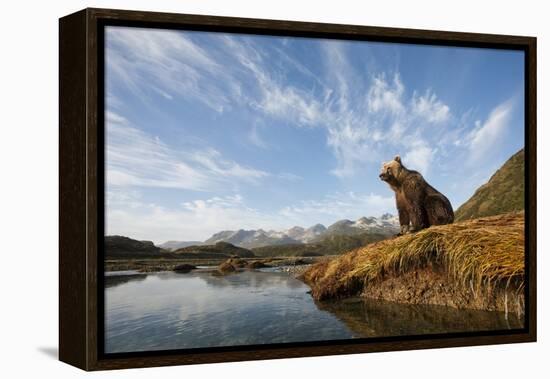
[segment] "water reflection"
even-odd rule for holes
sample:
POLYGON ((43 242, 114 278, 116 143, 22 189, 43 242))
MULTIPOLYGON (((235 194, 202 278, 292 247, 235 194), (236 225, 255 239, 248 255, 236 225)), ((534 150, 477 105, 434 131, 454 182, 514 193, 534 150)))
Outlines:
POLYGON ((121 352, 151 350, 293 342, 348 338, 352 337, 351 331, 333 315, 319 310, 307 292, 309 287, 284 273, 272 273, 249 271, 225 276, 214 276, 206 272, 193 272, 185 275, 167 272, 147 275, 142 281, 129 281, 123 284, 106 288, 105 296, 106 304, 105 324, 106 332, 106 352, 121 352))
POLYGON ((226 275, 214 271, 208 274, 199 277, 211 286, 220 288, 235 287, 251 287, 256 288, 279 287, 285 287, 293 289, 305 289, 306 292, 310 289, 300 281, 291 278, 286 274, 278 272, 271 272, 271 273, 254 271, 243 272, 226 275))
POLYGON ((142 281, 146 279, 147 274, 140 274, 142 273, 137 274, 131 273, 133 274, 117 275, 109 275, 105 276, 104 282, 105 288, 109 288, 113 287, 133 281, 142 281))
POLYGON ((319 309, 330 312, 347 325, 355 337, 372 337, 429 334, 462 332, 517 329, 523 327, 523 319, 514 314, 509 313, 507 318, 505 312, 493 312, 465 309, 461 310, 445 306, 429 305, 416 305, 400 304, 377 300, 350 299, 339 302, 320 302, 316 303, 319 309))
POLYGON ((457 331, 504 329, 518 324, 510 319, 506 322, 501 314, 489 312, 459 311, 443 307, 425 306, 410 306, 379 302, 348 301, 316 304, 308 293, 309 287, 285 273, 250 271, 224 276, 216 276, 204 271, 196 271, 186 274, 169 273, 114 275, 106 277, 105 352, 123 352, 274 343, 299 342, 379 336, 434 333, 457 331))

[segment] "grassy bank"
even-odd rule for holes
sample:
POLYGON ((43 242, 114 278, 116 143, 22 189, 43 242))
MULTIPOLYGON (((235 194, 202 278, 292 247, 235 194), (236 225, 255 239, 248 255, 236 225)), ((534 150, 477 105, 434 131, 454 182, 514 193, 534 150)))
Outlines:
POLYGON ((318 300, 335 299, 359 295, 408 303, 422 303, 448 305, 463 308, 506 310, 511 307, 519 312, 523 309, 524 264, 524 212, 518 212, 466 221, 448 225, 432 227, 417 233, 375 243, 353 250, 341 256, 315 264, 300 276, 311 287, 313 297, 318 300))

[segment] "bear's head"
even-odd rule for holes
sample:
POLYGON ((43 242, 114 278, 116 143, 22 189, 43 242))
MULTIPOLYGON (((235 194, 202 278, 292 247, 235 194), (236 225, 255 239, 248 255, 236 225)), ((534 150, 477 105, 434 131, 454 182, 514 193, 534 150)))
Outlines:
POLYGON ((380 179, 390 184, 391 185, 395 186, 399 184, 399 178, 402 171, 404 167, 403 167, 400 156, 398 154, 394 159, 388 162, 383 163, 380 175, 379 174, 380 179))

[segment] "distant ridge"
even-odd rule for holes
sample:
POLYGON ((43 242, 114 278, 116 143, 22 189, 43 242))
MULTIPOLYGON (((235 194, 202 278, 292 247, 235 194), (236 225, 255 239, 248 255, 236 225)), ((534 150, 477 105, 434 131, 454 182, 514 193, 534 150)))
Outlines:
POLYGON ((171 251, 190 246, 194 246, 201 245, 204 243, 200 241, 168 241, 158 245, 158 246, 164 249, 171 251))
POLYGON ((111 236, 105 236, 105 254, 106 258, 120 258, 143 257, 141 258, 150 257, 161 257, 162 249, 156 246, 150 241, 139 241, 127 237, 116 235, 111 236))
POLYGON ((178 249, 172 253, 183 256, 185 255, 189 256, 194 255, 200 257, 210 258, 214 258, 218 255, 228 258, 232 256, 236 256, 242 258, 250 258, 255 256, 253 252, 247 249, 240 247, 238 247, 226 242, 218 242, 218 243, 210 245, 190 246, 178 249))

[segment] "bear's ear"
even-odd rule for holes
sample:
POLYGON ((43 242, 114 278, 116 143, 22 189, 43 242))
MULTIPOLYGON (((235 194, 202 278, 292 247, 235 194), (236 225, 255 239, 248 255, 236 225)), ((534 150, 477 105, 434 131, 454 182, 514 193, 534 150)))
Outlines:
POLYGON ((401 159, 399 155, 396 155, 394 159, 395 161, 401 164, 401 159))

